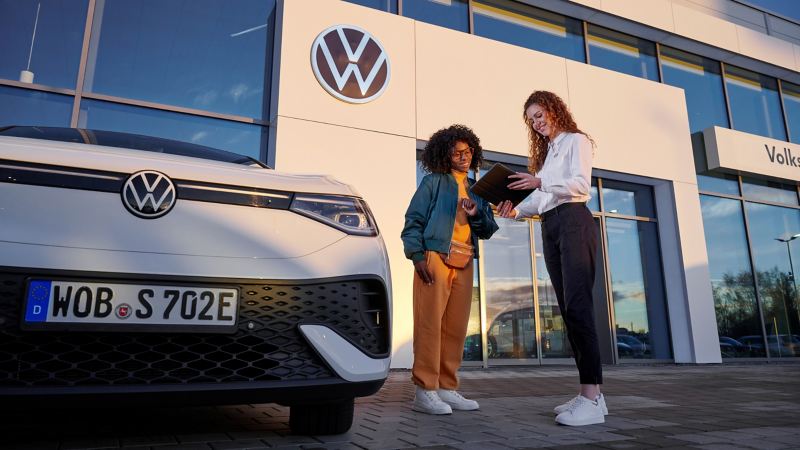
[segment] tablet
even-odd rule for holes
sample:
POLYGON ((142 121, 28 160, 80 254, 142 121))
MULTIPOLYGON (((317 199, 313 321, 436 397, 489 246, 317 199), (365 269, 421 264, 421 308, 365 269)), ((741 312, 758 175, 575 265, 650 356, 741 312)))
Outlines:
POLYGON ((483 198, 496 206, 501 202, 505 200, 510 200, 515 207, 518 204, 534 191, 533 189, 519 190, 514 190, 507 187, 515 179, 509 179, 508 176, 517 173, 500 163, 495 163, 487 173, 483 174, 480 178, 471 188, 471 192, 483 198))

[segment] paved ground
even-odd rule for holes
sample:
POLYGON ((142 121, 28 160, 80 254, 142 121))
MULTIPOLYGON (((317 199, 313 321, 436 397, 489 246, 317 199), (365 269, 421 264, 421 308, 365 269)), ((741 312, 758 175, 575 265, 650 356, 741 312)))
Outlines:
POLYGON ((37 448, 48 449, 150 448, 159 449, 240 449, 251 448, 356 449, 425 448, 432 449, 589 448, 602 449, 675 448, 730 449, 735 448, 777 449, 800 448, 800 363, 709 366, 620 366, 606 368, 605 392, 610 413, 605 424, 574 428, 554 425, 551 407, 569 397, 576 379, 574 368, 548 367, 464 371, 461 391, 481 402, 481 411, 456 413, 452 416, 434 417, 410 411, 409 404, 413 394, 408 372, 393 372, 383 389, 375 396, 357 401, 355 425, 346 435, 306 437, 289 435, 287 409, 274 405, 246 405, 223 407, 107 411, 42 411, 21 413, 0 408, 0 447, 19 449, 37 448))

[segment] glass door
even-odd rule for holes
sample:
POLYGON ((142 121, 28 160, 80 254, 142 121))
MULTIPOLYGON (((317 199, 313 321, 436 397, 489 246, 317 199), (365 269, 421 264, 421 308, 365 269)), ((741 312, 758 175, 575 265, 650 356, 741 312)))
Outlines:
POLYGON ((487 355, 490 363, 500 360, 529 360, 538 358, 531 260, 530 230, 528 221, 516 221, 497 217, 496 219, 500 228, 491 239, 483 242, 483 282, 486 313, 487 355))
MULTIPOLYGON (((592 179, 592 199, 587 205, 594 215, 599 239, 594 290, 595 317, 602 362, 607 365, 623 361, 650 360, 670 360, 672 355, 657 226, 652 190, 649 186, 602 179, 592 179)), ((491 239, 482 241, 468 334, 464 351, 464 360, 486 365, 565 363, 573 358, 572 349, 543 257, 541 222, 537 219, 517 221, 495 217, 500 228, 491 239)), ((525 167, 513 167, 520 172, 525 167)))
POLYGON ((572 349, 568 338, 555 293, 544 261, 542 237, 541 222, 537 220, 532 222, 534 233, 534 253, 536 273, 536 289, 540 321, 541 349, 542 359, 569 358, 573 357, 572 349))

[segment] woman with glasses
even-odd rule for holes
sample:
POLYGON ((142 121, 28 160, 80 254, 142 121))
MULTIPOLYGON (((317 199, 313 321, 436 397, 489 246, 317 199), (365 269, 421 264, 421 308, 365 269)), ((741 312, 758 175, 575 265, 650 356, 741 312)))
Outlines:
POLYGON ((523 118, 527 124, 530 146, 529 173, 518 173, 509 177, 515 180, 507 186, 512 189, 537 189, 514 209, 510 201, 500 202, 497 213, 503 217, 520 219, 537 215, 541 218, 545 263, 553 285, 579 372, 579 394, 567 402, 554 408, 557 423, 574 426, 604 423, 604 417, 608 413, 600 387, 602 383, 602 369, 595 321, 592 291, 594 282, 598 239, 597 229, 586 203, 590 198, 590 185, 594 143, 590 137, 578 128, 566 104, 554 92, 536 91, 524 103, 523 118))
POLYGON ((421 159, 422 168, 429 174, 424 177, 411 200, 405 216, 405 225, 401 234, 405 255, 413 262, 415 270, 413 285, 413 317, 414 321, 413 342, 414 360, 411 379, 417 387, 412 410, 433 414, 451 414, 453 410, 475 410, 479 408, 478 402, 465 398, 457 391, 459 382, 456 374, 461 364, 472 298, 473 276, 473 259, 477 257, 477 239, 488 239, 498 228, 489 204, 481 198, 468 191, 474 180, 468 178, 468 171, 478 169, 482 162, 482 150, 479 139, 470 128, 462 125, 452 125, 433 134, 424 148, 421 159))

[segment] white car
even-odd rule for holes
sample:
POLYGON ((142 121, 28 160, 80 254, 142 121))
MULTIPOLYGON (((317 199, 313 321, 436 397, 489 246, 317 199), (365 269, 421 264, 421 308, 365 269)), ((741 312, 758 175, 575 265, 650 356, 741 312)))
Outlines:
POLYGON ((353 398, 377 393, 387 377, 390 359, 391 282, 385 246, 367 205, 351 187, 326 176, 282 174, 244 156, 195 145, 143 136, 68 128, 0 127, 0 404, 47 402, 152 403, 250 403, 273 402, 291 406, 290 425, 296 434, 344 433, 353 423, 353 398))

